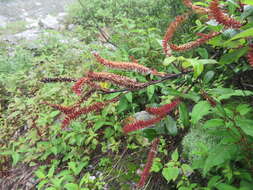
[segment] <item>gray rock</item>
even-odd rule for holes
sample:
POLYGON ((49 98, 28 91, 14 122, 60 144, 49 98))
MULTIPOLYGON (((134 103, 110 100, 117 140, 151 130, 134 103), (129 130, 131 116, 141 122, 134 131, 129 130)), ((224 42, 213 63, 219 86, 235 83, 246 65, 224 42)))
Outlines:
POLYGON ((134 118, 137 120, 145 120, 143 121, 148 120, 155 118, 155 116, 151 114, 149 114, 149 113, 145 111, 140 111, 142 112, 138 112, 134 114, 134 118))
POLYGON ((60 23, 58 19, 56 19, 58 18, 50 15, 48 15, 44 18, 39 20, 39 25, 41 28, 48 29, 59 30, 60 28, 60 23))
POLYGON ((7 18, 3 16, 0 15, 0 27, 5 27, 7 24, 7 18))

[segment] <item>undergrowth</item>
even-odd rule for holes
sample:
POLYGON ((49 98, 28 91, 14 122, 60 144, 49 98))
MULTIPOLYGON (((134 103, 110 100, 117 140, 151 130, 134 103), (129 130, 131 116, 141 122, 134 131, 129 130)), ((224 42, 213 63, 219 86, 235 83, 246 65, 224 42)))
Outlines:
POLYGON ((180 1, 131 1, 97 1, 89 2, 82 0, 70 7, 70 20, 78 25, 71 31, 65 31, 61 34, 54 31, 48 31, 36 42, 37 48, 29 49, 25 43, 11 49, 7 45, 1 49, 0 62, 0 91, 1 95, 0 106, 1 113, 0 118, 0 187, 4 189, 25 189, 29 180, 33 180, 32 188, 52 190, 59 189, 131 189, 135 188, 152 189, 173 189, 186 190, 195 189, 250 190, 253 184, 252 141, 253 132, 252 103, 252 45, 253 29, 252 14, 253 10, 251 1, 229 1, 225 2, 216 0, 192 2, 188 0, 180 1))

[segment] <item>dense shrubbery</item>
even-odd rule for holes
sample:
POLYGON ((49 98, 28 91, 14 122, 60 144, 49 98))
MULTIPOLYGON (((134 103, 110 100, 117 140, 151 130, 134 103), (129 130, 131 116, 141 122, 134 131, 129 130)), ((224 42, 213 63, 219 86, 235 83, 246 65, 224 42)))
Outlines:
POLYGON ((15 173, 10 171, 11 167, 27 165, 30 169, 24 175, 30 175, 30 171, 36 175, 38 189, 132 189, 136 185, 148 189, 175 189, 186 190, 190 189, 247 190, 252 189, 253 175, 252 145, 253 141, 252 68, 253 6, 251 1, 230 1, 224 2, 216 0, 191 4, 190 0, 178 1, 98 1, 88 2, 83 0, 81 6, 77 4, 72 7, 72 19, 80 25, 76 30, 65 35, 78 38, 84 42, 66 44, 56 37, 43 38, 45 43, 35 51, 25 50, 18 48, 10 58, 4 53, 0 58, 0 87, 4 98, 0 101, 2 113, 0 117, 1 131, 1 176, 16 178, 15 173), (102 46, 94 44, 84 45, 96 39, 103 26, 112 30, 105 42, 116 46, 115 51, 107 50, 102 46), (157 118, 136 122, 132 114, 145 109, 157 118), (174 17, 187 11, 186 6, 191 7, 187 23, 181 30, 179 23, 183 17, 174 17), (109 72, 135 79, 140 83, 131 81, 126 84, 119 76, 112 77, 109 72), (98 81, 96 92, 91 91, 96 85, 82 87, 92 77, 98 81), (117 89, 118 84, 127 88, 124 93, 108 93, 108 89, 117 89), (103 103, 121 95, 120 101, 103 107, 103 103), (49 83, 53 81, 75 81, 74 87, 68 83, 49 83), (84 92, 80 99, 71 91, 71 87, 76 92, 84 92), (211 37, 206 35, 209 32, 220 32, 211 37), (170 80, 167 74, 173 73, 177 76, 170 80), (129 61, 131 55, 133 63, 122 63, 118 61, 129 61), (122 132, 136 131, 126 136, 122 132), (151 149, 147 157, 148 147, 151 141, 151 149), (91 49, 100 53, 92 55, 91 49), (222 9, 217 7, 217 3, 222 4, 222 9), (141 166, 147 161, 144 170, 141 166), (88 91, 92 95, 88 100, 88 91), (147 127, 154 123, 156 127, 147 127), (169 56, 164 55, 166 49, 169 56), (139 178, 139 170, 143 171, 139 178), (174 44, 188 44, 180 46, 174 44), (137 60, 142 66, 136 64, 137 60))

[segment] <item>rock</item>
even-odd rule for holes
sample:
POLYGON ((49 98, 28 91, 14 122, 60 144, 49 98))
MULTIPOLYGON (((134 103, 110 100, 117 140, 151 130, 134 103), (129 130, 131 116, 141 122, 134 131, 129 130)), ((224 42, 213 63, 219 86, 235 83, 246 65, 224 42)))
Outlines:
POLYGON ((37 39, 40 33, 41 32, 37 29, 29 29, 31 30, 27 30, 20 33, 18 33, 12 36, 14 37, 18 40, 23 40, 32 41, 37 39))
POLYGON ((149 114, 149 113, 145 111, 140 111, 142 112, 138 112, 134 114, 134 118, 137 120, 145 120, 143 121, 148 120, 155 118, 155 116, 151 114, 149 114))
POLYGON ((0 27, 6 27, 7 23, 7 18, 3 16, 0 15, 0 27))
POLYGON ((76 25, 75 24, 71 24, 67 26, 67 29, 71 31, 75 29, 76 25))
POLYGON ((39 26, 42 28, 46 29, 50 29, 59 30, 61 26, 59 25, 61 25, 58 19, 56 19, 58 18, 50 15, 47 15, 44 19, 40 19, 39 22, 39 26))
POLYGON ((36 40, 39 36, 40 32, 38 29, 30 29, 16 34, 10 35, 6 35, 1 38, 0 39, 1 40, 2 40, 9 43, 10 44, 17 44, 19 41, 24 40, 28 41, 32 41, 36 40))
POLYGON ((62 23, 65 21, 68 14, 64 12, 62 12, 57 15, 57 20, 62 23))

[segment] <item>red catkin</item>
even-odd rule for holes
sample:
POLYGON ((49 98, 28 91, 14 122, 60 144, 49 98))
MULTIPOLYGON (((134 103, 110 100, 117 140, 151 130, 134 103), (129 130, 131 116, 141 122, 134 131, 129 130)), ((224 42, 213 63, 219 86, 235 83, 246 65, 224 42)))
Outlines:
POLYGON ((212 32, 208 34, 206 34, 198 33, 197 35, 202 37, 194 41, 192 41, 188 43, 180 45, 170 44, 169 44, 171 49, 175 51, 184 51, 189 50, 193 48, 197 47, 205 43, 211 39, 212 38, 220 34, 220 32, 212 32))
POLYGON ((122 62, 110 61, 103 58, 97 53, 93 53, 93 54, 98 62, 107 67, 113 68, 115 69, 119 69, 123 70, 132 71, 144 74, 156 74, 156 71, 153 70, 149 68, 139 64, 135 62, 122 62))
POLYGON ((138 188, 143 188, 146 183, 149 176, 150 176, 150 172, 154 159, 155 158, 157 154, 157 150, 159 145, 160 140, 161 139, 157 138, 153 140, 151 144, 151 148, 148 154, 147 162, 146 163, 143 171, 141 175, 141 177, 137 185, 135 186, 138 188))
POLYGON ((41 103, 49 106, 60 111, 61 112, 63 112, 65 114, 69 114, 73 112, 74 110, 74 108, 73 107, 63 106, 58 104, 54 104, 46 102, 43 102, 41 103))
POLYGON ((172 39, 175 32, 179 26, 180 25, 185 21, 188 15, 189 14, 183 14, 185 15, 181 15, 177 16, 173 22, 169 24, 169 25, 163 39, 162 44, 164 52, 166 55, 171 56, 171 52, 168 46, 168 42, 172 39))
POLYGON ((83 77, 81 78, 76 82, 72 88, 73 92, 74 92, 78 95, 80 96, 82 93, 82 89, 84 84, 87 84, 88 85, 93 89, 105 91, 109 91, 108 90, 101 87, 97 84, 91 81, 91 79, 87 77, 83 77))
POLYGON ((242 25, 243 24, 233 18, 230 17, 225 13, 224 12, 219 6, 219 0, 212 0, 209 7, 211 15, 218 23, 222 24, 227 27, 238 28, 240 28, 242 25))
POLYGON ((104 102, 97 102, 87 107, 80 108, 80 109, 76 111, 66 115, 66 116, 62 122, 61 128, 62 126, 63 130, 65 128, 69 125, 71 121, 76 119, 82 115, 85 114, 87 114, 94 111, 99 111, 104 108, 104 107, 110 103, 117 102, 120 98, 120 96, 117 97, 112 99, 104 102))
POLYGON ((199 14, 205 14, 209 13, 210 10, 208 8, 200 7, 202 6, 193 5, 192 1, 190 0, 183 0, 183 3, 189 8, 190 8, 195 12, 199 14))
POLYGON ((177 99, 168 104, 163 105, 163 106, 150 108, 146 108, 146 111, 152 114, 161 116, 164 115, 168 114, 171 111, 181 102, 179 101, 181 100, 177 99))
POLYGON ((61 77, 58 77, 54 78, 44 78, 40 80, 40 82, 47 83, 63 82, 76 82, 77 80, 73 78, 61 77))
POLYGON ((125 125, 123 128, 124 133, 127 133, 142 129, 146 128, 161 121, 165 116, 166 115, 162 115, 158 116, 149 120, 140 120, 130 124, 125 125))
POLYGON ((123 76, 115 74, 104 72, 94 72, 90 71, 89 73, 88 71, 87 77, 88 77, 93 80, 96 81, 109 82, 119 86, 121 86, 129 88, 138 88, 143 87, 144 84, 145 86, 145 83, 139 83, 135 80, 128 77, 123 76))
POLYGON ((247 56, 249 64, 250 64, 252 68, 253 66, 253 44, 252 46, 248 52, 247 56))

